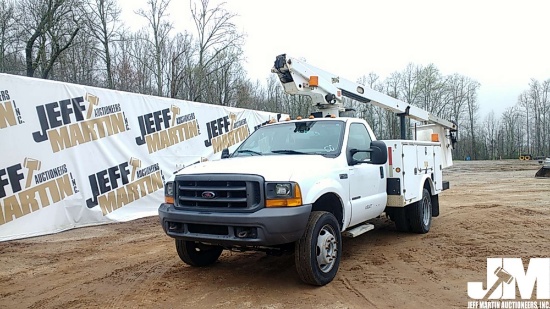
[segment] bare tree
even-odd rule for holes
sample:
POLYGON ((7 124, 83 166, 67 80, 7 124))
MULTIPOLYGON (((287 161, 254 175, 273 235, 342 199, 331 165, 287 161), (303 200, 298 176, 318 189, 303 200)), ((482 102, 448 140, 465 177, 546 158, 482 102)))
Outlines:
POLYGON ((168 16, 168 7, 171 1, 172 0, 147 0, 148 11, 142 9, 138 10, 137 14, 147 19, 150 28, 152 32, 152 38, 145 37, 147 42, 152 45, 154 63, 155 67, 152 71, 156 80, 156 94, 162 96, 164 92, 163 73, 166 66, 166 58, 162 55, 166 53, 169 38, 170 31, 174 28, 171 22, 167 20, 168 16))
POLYGON ((499 123, 495 116, 494 111, 491 111, 484 119, 484 133, 485 140, 484 142, 487 155, 489 159, 493 160, 497 158, 496 148, 498 139, 498 131, 499 123))
POLYGON ((17 39, 16 16, 15 6, 13 2, 8 0, 1 0, 0 3, 0 72, 12 72, 16 70, 17 64, 17 54, 18 50, 17 45, 17 39))
POLYGON ((37 69, 40 69, 40 76, 47 79, 59 56, 73 44, 73 41, 81 28, 81 23, 79 19, 78 8, 80 4, 77 0, 22 0, 20 3, 20 8, 25 11, 21 18, 22 26, 24 30, 26 71, 28 76, 33 77, 37 69))
POLYGON ((416 104, 418 99, 419 93, 418 85, 420 72, 421 72, 421 66, 416 66, 411 63, 410 62, 401 74, 401 82, 402 96, 404 101, 411 104, 416 104))
POLYGON ((168 47, 169 67, 167 78, 170 89, 169 90, 169 95, 171 98, 182 97, 182 90, 184 83, 184 79, 192 69, 188 60, 193 57, 194 50, 192 44, 192 36, 186 32, 184 33, 178 33, 175 38, 171 40, 168 47))
POLYGON ((73 46, 60 55, 54 70, 52 70, 49 77, 56 80, 74 83, 96 86, 104 86, 98 73, 97 67, 101 65, 98 55, 95 51, 98 43, 93 37, 88 35, 82 30, 75 38, 73 42, 73 46))
POLYGON ((479 109, 479 104, 477 100, 477 91, 480 85, 480 84, 476 82, 472 82, 468 84, 467 89, 466 103, 468 120, 468 124, 470 139, 470 152, 472 159, 477 159, 476 138, 476 126, 477 116, 479 109))
POLYGON ((418 98, 418 106, 428 111, 429 112, 437 114, 437 110, 441 108, 443 93, 445 91, 444 86, 444 82, 440 72, 434 64, 430 64, 426 67, 421 69, 418 74, 418 80, 417 82, 419 91, 418 98))
POLYGON ((521 114, 521 112, 517 106, 514 106, 509 108, 504 111, 501 117, 501 127, 503 134, 503 141, 502 152, 505 158, 517 158, 521 152, 522 138, 523 127, 525 123, 521 114))
POLYGON ((119 21, 121 11, 115 0, 89 0, 86 2, 86 10, 85 14, 87 27, 88 32, 101 44, 102 48, 98 53, 104 61, 106 76, 106 88, 114 89, 112 57, 111 52, 111 45, 113 41, 117 39, 121 25, 119 21))
POLYGON ((285 95, 281 88, 278 78, 272 73, 267 80, 267 85, 266 94, 267 96, 265 105, 265 109, 274 111, 278 111, 282 103, 282 96, 285 95))
POLYGON ((549 79, 542 82, 541 91, 541 117, 542 125, 541 123, 542 131, 542 148, 539 154, 550 156, 550 79, 549 79))
MULTIPOLYGON (((385 126, 386 130, 381 132, 381 136, 389 138, 399 138, 399 120, 397 116, 393 112, 389 111, 384 111, 385 115, 385 126)), ((400 96, 402 81, 402 75, 398 72, 394 72, 385 81, 385 90, 386 94, 397 99, 401 99, 400 96)))
POLYGON ((243 35, 237 31, 236 25, 232 22, 237 15, 226 10, 223 3, 213 8, 209 8, 209 0, 203 0, 197 1, 191 0, 190 7, 194 22, 196 27, 198 39, 197 58, 198 56, 196 69, 193 73, 193 81, 188 81, 191 97, 190 99, 194 101, 200 101, 204 100, 204 95, 209 87, 208 81, 210 75, 218 71, 228 70, 228 66, 238 64, 242 56, 241 50, 243 42, 243 35))
POLYGON ((526 118, 526 137, 527 141, 526 150, 527 153, 531 153, 531 144, 530 140, 531 132, 530 126, 531 120, 529 113, 531 108, 530 99, 528 92, 529 91, 525 91, 518 97, 518 101, 519 105, 525 108, 526 118))
POLYGON ((127 31, 123 29, 120 34, 119 40, 115 43, 115 47, 113 51, 113 59, 115 59, 113 67, 113 78, 114 88, 119 90, 126 91, 132 91, 133 88, 137 88, 132 78, 136 76, 133 73, 131 49, 131 41, 130 43, 131 35, 127 31))

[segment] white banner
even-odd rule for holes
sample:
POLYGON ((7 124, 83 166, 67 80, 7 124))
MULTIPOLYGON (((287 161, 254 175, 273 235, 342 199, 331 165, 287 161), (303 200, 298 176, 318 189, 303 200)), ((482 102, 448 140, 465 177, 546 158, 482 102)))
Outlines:
POLYGON ((72 228, 118 221, 124 221, 155 215, 163 197, 164 180, 183 167, 198 161, 219 159, 223 148, 233 150, 254 130, 271 119, 278 120, 285 115, 212 105, 136 94, 32 78, 0 74, 0 241, 9 240, 58 232, 72 228))

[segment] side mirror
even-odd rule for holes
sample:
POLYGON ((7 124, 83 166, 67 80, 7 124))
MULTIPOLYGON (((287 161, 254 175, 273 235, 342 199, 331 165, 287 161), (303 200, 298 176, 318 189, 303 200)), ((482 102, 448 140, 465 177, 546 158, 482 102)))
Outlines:
POLYGON ((375 164, 385 164, 387 161, 388 156, 387 149, 387 148, 384 142, 380 141, 372 141, 370 147, 369 151, 371 155, 370 163, 375 164))
POLYGON ((353 165, 365 163, 374 164, 385 164, 387 161, 387 148, 384 142, 380 141, 374 141, 370 143, 370 148, 365 150, 355 149, 350 149, 347 157, 349 166, 353 165), (354 156, 358 153, 370 153, 370 159, 359 160, 354 156))
POLYGON ((230 157, 229 150, 228 148, 225 148, 222 150, 221 159, 225 159, 230 157))

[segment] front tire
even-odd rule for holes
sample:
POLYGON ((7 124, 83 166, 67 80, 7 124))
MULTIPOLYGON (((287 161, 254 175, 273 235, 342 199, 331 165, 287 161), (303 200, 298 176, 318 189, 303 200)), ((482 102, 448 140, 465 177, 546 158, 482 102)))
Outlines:
POLYGON ((197 267, 203 267, 208 266, 216 262, 224 249, 220 246, 208 245, 197 242, 177 239, 175 241, 177 253, 182 261, 189 265, 197 267))
POLYGON ((421 200, 409 206, 408 215, 411 231, 415 233, 424 234, 429 232, 431 226, 432 218, 432 209, 431 196, 428 190, 424 188, 421 200))
POLYGON ((300 279, 306 283, 319 286, 325 285, 333 280, 338 270, 341 257, 341 248, 342 244, 339 224, 333 214, 323 211, 315 211, 311 213, 304 235, 297 241, 295 248, 295 262, 297 271, 300 279))

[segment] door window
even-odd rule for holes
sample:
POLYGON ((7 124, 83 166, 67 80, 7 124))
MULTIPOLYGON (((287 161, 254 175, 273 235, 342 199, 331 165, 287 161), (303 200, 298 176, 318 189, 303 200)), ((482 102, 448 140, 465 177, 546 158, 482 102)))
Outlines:
MULTIPOLYGON (((348 149, 366 150, 370 148, 371 138, 367 129, 364 124, 358 123, 351 123, 350 128, 348 142, 348 149)), ((356 154, 352 157, 357 160, 362 161, 370 159, 370 153, 366 152, 361 152, 356 154)))

